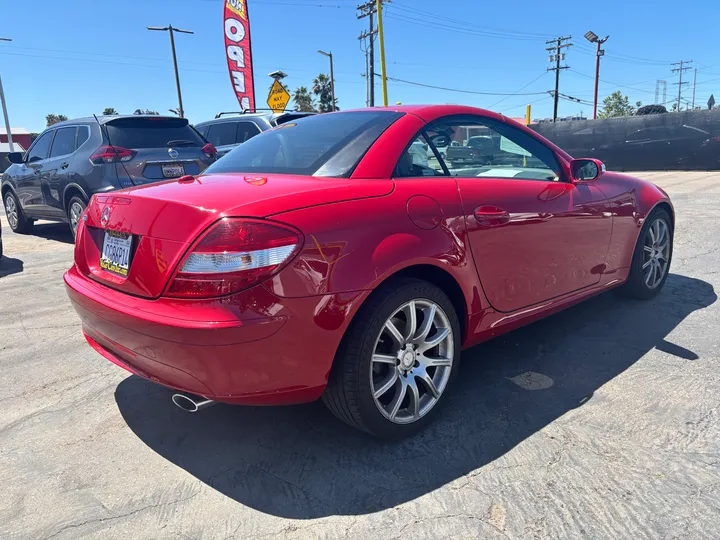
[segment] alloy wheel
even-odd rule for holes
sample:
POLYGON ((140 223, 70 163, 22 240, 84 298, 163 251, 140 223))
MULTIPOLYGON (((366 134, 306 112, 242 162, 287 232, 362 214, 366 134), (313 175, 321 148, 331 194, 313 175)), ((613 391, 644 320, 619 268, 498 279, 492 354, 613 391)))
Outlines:
POLYGON ((665 277, 668 269, 670 253, 670 235, 669 228, 664 219, 657 218, 650 226, 645 237, 643 248, 643 262, 642 267, 645 285, 650 289, 654 289, 660 285, 665 277))
POLYGON ((73 233, 75 233, 77 229, 81 215, 84 210, 81 204, 77 202, 73 202, 70 207, 69 215, 70 219, 70 223, 73 233))
POLYGON ((17 228, 18 222, 18 212, 14 197, 10 194, 8 194, 5 200, 5 206, 7 219, 10 226, 13 230, 17 228))
POLYGON ((407 424, 415 422, 427 414, 437 403, 446 387, 451 375, 454 352, 454 339, 452 327, 446 314, 437 303, 424 299, 417 299, 405 303, 392 314, 385 323, 375 343, 371 365, 371 389, 375 405, 385 418, 396 424, 407 424))

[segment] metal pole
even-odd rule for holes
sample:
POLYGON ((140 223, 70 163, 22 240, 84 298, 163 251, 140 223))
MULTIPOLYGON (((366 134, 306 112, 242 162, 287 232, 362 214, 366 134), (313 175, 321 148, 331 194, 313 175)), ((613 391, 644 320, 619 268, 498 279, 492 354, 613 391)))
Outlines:
POLYGON ((598 95, 599 78, 600 62, 600 48, 602 43, 599 39, 596 43, 597 47, 596 52, 596 69, 595 78, 594 95, 594 99, 593 120, 597 119, 598 95))
POLYGON ((372 11, 369 16, 369 25, 370 29, 369 40, 369 76, 368 74, 369 82, 369 107, 375 107, 375 93, 374 78, 375 74, 374 57, 374 19, 372 11))
POLYGON ((329 53, 330 65, 330 80, 332 100, 332 109, 334 113, 336 111, 335 96, 334 80, 333 61, 333 56, 331 52, 329 53))
POLYGON ((173 25, 169 25, 169 30, 172 53, 173 62, 176 82, 177 91, 179 103, 179 107, 178 111, 181 118, 184 118, 184 111, 181 92, 180 84, 178 67, 177 63, 175 46, 174 37, 174 30, 172 26, 173 25))
POLYGON ((0 77, 0 100, 2 107, 8 137, 8 141, 10 152, 14 152, 14 148, 9 120, 4 93, 2 85, 2 81, 0 77))
POLYGON ((681 93, 682 87, 683 61, 680 62, 679 77, 678 91, 677 108, 677 112, 681 112, 681 93))
POLYGON ((382 0, 376 0, 378 19, 378 31, 380 50, 381 71, 381 75, 383 95, 383 102, 385 107, 388 107, 387 81, 386 68, 383 25, 382 12, 382 0))
POLYGON ((526 107, 525 125, 528 126, 530 125, 531 119, 531 106, 529 103, 526 107))
POLYGON ((555 123, 557 119, 558 113, 559 91, 559 80, 561 56, 561 49, 560 47, 561 41, 560 39, 557 40, 556 59, 556 69, 554 101, 553 123, 555 123))
POLYGON ((693 87, 692 104, 692 110, 696 109, 695 108, 695 100, 696 82, 697 68, 695 68, 694 71, 693 87))

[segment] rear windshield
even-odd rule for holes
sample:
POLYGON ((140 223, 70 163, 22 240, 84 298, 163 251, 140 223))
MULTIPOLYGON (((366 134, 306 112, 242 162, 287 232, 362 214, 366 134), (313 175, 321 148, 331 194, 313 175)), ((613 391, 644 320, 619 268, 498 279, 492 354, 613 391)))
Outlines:
POLYGON ((385 110, 373 111, 361 111, 314 115, 280 125, 249 140, 233 150, 208 168, 205 173, 226 173, 237 172, 291 174, 336 177, 348 176, 363 155, 384 131, 403 114, 385 110))
POLYGON ((106 125, 111 145, 133 149, 148 148, 163 148, 174 146, 202 147, 205 143, 198 133, 191 127, 186 119, 180 118, 150 117, 140 117, 136 118, 121 118, 110 121, 106 125))

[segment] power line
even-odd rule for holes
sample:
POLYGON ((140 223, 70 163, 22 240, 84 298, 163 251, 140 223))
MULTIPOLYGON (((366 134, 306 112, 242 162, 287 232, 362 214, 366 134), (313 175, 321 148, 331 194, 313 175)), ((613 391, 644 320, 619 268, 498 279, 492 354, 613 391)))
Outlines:
POLYGON ((503 98, 487 107, 489 109, 491 109, 500 103, 508 99, 513 96, 518 95, 518 93, 526 88, 547 74, 547 71, 542 73, 537 77, 532 80, 520 88, 515 92, 503 98))
POLYGON ((692 60, 687 61, 682 61, 671 64, 674 66, 678 64, 679 68, 673 68, 672 71, 673 73, 678 72, 679 74, 679 83, 672 83, 678 85, 678 90, 677 107, 678 113, 681 108, 681 102, 682 88, 684 84, 688 84, 687 82, 683 82, 682 77, 684 71, 691 69, 691 67, 684 64, 691 64, 692 60))
POLYGON ((386 77, 390 81, 402 83, 423 87, 468 94, 502 96, 513 96, 538 95, 547 94, 547 92, 538 92, 524 93, 510 92, 512 93, 484 92, 467 90, 444 87, 422 83, 391 77, 386 77))

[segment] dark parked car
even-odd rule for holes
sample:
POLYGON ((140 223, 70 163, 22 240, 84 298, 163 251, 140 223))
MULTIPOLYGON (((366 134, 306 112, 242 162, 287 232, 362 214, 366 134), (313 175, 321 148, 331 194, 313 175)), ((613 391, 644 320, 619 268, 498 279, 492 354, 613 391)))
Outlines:
POLYGON ((93 117, 70 120, 53 125, 40 135, 26 153, 10 153, 7 158, 14 164, 1 175, 0 188, 9 225, 16 232, 28 232, 36 218, 68 222, 74 234, 81 215, 93 194, 160 181, 165 179, 199 174, 216 159, 216 149, 210 144, 183 118, 157 116, 116 116, 99 117, 97 121, 93 117))
POLYGON ((194 126, 207 140, 218 149, 218 158, 254 136, 275 126, 315 114, 310 112, 291 112, 278 114, 270 112, 243 112, 238 113, 219 113, 214 120, 199 123, 194 126))

